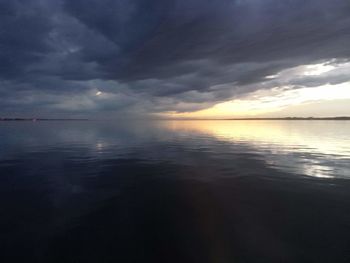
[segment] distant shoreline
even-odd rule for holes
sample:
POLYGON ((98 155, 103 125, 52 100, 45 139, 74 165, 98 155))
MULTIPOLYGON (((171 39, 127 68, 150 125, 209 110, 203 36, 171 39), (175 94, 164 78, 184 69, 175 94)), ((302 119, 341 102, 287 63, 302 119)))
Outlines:
POLYGON ((216 121, 250 121, 277 120, 285 120, 289 121, 300 120, 309 120, 313 121, 322 120, 340 120, 338 121, 346 120, 350 120, 350 117, 285 117, 281 118, 222 118, 218 119, 212 118, 203 118, 199 119, 187 118, 179 118, 159 119, 162 120, 172 120, 191 121, 209 121, 207 120, 216 121))
POLYGON ((227 120, 350 120, 350 117, 305 117, 307 118, 301 117, 286 117, 284 118, 234 118, 224 119, 227 120))
MULTIPOLYGON (((300 120, 314 121, 321 120, 329 120, 342 121, 346 120, 346 121, 350 120, 350 117, 346 116, 342 116, 340 117, 294 117, 272 118, 222 118, 218 119, 212 118, 203 118, 199 119, 187 118, 173 118, 155 119, 152 120, 163 120, 192 121, 245 121, 253 121, 276 120, 276 121, 281 120, 291 121, 300 120)), ((85 119, 79 118, 81 119, 60 118, 54 119, 56 118, 0 118, 0 122, 5 121, 24 121, 28 122, 45 121, 90 121, 90 119, 85 119)))
POLYGON ((45 118, 0 118, 0 122, 3 121, 29 121, 33 122, 40 121, 88 121, 88 119, 67 119, 61 118, 57 119, 45 118))

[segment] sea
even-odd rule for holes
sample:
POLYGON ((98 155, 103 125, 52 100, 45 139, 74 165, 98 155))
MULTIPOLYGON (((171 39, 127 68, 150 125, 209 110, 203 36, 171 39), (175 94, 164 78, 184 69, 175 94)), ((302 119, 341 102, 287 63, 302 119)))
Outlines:
POLYGON ((59 263, 112 262, 192 263, 303 262, 350 262, 350 121, 332 120, 201 120, 63 121, 2 121, 0 125, 0 262, 55 262, 59 263))

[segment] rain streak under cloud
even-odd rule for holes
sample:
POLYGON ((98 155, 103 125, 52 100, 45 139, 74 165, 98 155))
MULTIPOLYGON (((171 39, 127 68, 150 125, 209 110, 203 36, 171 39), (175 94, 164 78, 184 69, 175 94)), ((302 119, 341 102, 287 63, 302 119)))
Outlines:
POLYGON ((261 115, 325 115, 323 109, 328 108, 327 115, 350 115, 350 106, 337 110, 337 105, 350 105, 350 17, 350 2, 346 0, 220 0, 216 1, 202 0, 47 0, 0 0, 0 112, 7 116, 132 116, 147 115, 203 117, 261 115))

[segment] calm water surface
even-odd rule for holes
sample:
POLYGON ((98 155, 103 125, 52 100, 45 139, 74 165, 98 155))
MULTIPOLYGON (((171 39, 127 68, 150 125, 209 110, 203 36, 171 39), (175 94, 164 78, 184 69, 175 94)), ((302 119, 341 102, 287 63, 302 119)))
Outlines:
POLYGON ((85 121, 76 122, 0 122, 0 262, 202 262, 350 262, 350 121, 163 121, 116 123, 85 121))

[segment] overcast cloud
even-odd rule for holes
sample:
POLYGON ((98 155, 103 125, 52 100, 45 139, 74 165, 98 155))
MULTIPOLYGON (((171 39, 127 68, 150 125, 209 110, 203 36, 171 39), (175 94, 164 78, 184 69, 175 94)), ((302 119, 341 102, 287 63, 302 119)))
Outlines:
POLYGON ((350 56, 350 1, 346 0, 141 0, 0 0, 0 112, 5 115, 96 116, 126 114, 145 114, 166 111, 192 111, 209 107, 219 102, 239 97, 258 90, 288 85, 289 88, 321 86, 327 84, 337 84, 350 81, 350 67, 348 63, 350 56), (330 63, 335 67, 324 75, 297 75, 284 73, 303 64, 330 63), (102 94, 96 95, 99 90, 102 94))

